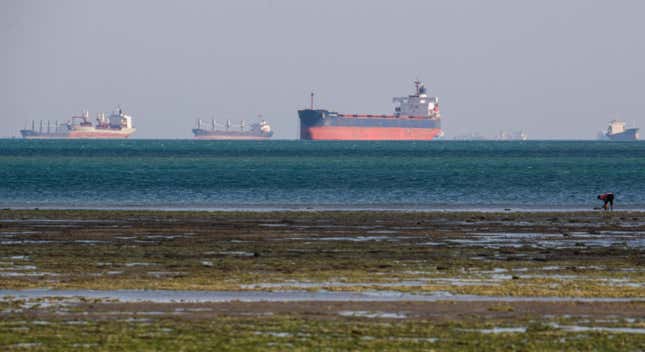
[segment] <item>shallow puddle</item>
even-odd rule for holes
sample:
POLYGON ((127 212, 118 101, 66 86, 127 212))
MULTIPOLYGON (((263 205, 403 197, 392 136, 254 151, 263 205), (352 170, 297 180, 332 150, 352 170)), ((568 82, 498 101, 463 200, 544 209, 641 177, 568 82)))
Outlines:
POLYGON ((565 331, 572 332, 603 332, 618 333, 641 334, 645 334, 645 328, 618 327, 594 327, 574 325, 561 325, 554 323, 550 325, 551 327, 565 331))
POLYGON ((408 318, 406 314, 399 312, 382 312, 360 311, 339 311, 338 314, 345 317, 355 317, 374 318, 397 319, 403 319, 408 318))
POLYGON ((59 276, 62 274, 50 272, 27 272, 5 271, 0 271, 0 277, 31 277, 52 276, 59 276))
POLYGON ((223 255, 237 256, 250 257, 255 256, 255 253, 251 252, 237 251, 220 251, 222 252, 218 252, 218 254, 223 255))
POLYGON ((497 232, 487 233, 483 232, 471 233, 467 233, 465 237, 453 238, 448 238, 441 242, 436 240, 431 242, 419 243, 416 245, 433 245, 435 246, 444 244, 468 247, 480 247, 496 249, 503 248, 520 248, 525 247, 555 249, 568 249, 584 247, 608 248, 613 246, 640 249, 645 249, 645 240, 641 232, 617 231, 608 231, 596 234, 592 234, 585 232, 574 232, 568 235, 560 233, 531 233, 497 232))
POLYGON ((264 227, 287 227, 290 225, 283 223, 262 223, 264 224, 259 224, 259 226, 264 227))
POLYGON ((149 266, 158 265, 154 263, 142 262, 129 262, 124 264, 127 267, 134 267, 145 266, 149 266))
POLYGON ((427 285, 428 281, 425 280, 421 281, 413 281, 386 282, 378 283, 380 282, 340 282, 336 281, 320 282, 302 282, 298 281, 277 283, 264 283, 241 285, 239 287, 246 289, 269 288, 326 288, 349 287, 417 287, 427 285))
POLYGON ((430 294, 415 294, 392 291, 364 291, 360 292, 326 291, 322 290, 313 292, 307 291, 192 291, 184 290, 180 291, 168 290, 64 290, 29 289, 25 290, 0 290, 0 297, 18 299, 67 298, 84 298, 117 300, 123 302, 155 302, 160 303, 183 302, 229 302, 233 301, 250 302, 287 302, 308 301, 387 302, 410 301, 431 302, 451 300, 451 301, 482 302, 488 301, 497 302, 645 302, 645 298, 606 298, 602 297, 594 298, 564 297, 537 297, 454 295, 447 292, 437 291, 430 294))
POLYGON ((338 236, 336 237, 321 237, 301 238, 302 240, 317 241, 346 241, 354 242, 377 241, 397 241, 400 239, 392 236, 338 236))
POLYGON ((511 333, 524 333, 528 330, 527 329, 526 327, 494 327, 496 328, 487 329, 473 330, 484 334, 490 334, 511 333))

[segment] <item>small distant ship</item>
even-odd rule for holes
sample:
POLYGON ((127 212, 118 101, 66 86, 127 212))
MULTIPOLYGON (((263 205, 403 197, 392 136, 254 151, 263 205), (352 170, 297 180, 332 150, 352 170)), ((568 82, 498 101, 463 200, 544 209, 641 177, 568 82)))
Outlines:
POLYGON ((322 109, 314 109, 313 102, 313 92, 311 96, 311 108, 298 111, 300 122, 300 138, 304 140, 431 140, 444 135, 441 126, 441 116, 439 108, 439 98, 429 96, 423 83, 418 80, 414 82, 416 88, 414 93, 406 97, 396 97, 392 99, 395 106, 393 115, 353 114, 343 114, 322 109))
POLYGON ((31 129, 24 129, 20 131, 23 138, 28 139, 122 139, 127 138, 136 131, 132 124, 132 117, 126 114, 119 108, 106 117, 104 113, 98 113, 95 126, 90 120, 88 111, 84 111, 78 116, 72 116, 71 121, 67 121, 59 124, 57 120, 52 126, 50 120, 44 123, 41 119, 38 130, 33 120, 31 129))
POLYGON ((626 122, 616 120, 612 120, 609 125, 606 133, 605 134, 606 137, 613 141, 630 141, 639 140, 639 128, 633 128, 625 129, 626 122))
POLYGON ((500 131, 496 138, 497 140, 504 141, 524 141, 528 140, 528 134, 523 131, 512 132, 504 131, 500 131))
POLYGON ((210 128, 206 127, 202 120, 198 118, 197 125, 192 131, 196 139, 221 140, 256 140, 269 139, 274 135, 270 125, 264 120, 257 123, 252 123, 250 124, 246 121, 242 120, 239 125, 233 125, 230 120, 227 120, 225 124, 222 125, 214 120, 211 121, 210 128))
POLYGON ((453 140, 464 141, 480 141, 487 140, 487 138, 482 135, 478 133, 473 132, 471 133, 464 134, 458 135, 453 137, 453 140))

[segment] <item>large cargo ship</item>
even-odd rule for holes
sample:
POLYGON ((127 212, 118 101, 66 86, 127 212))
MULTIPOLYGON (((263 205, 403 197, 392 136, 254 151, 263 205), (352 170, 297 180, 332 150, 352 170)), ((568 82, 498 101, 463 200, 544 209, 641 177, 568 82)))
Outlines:
POLYGON ((633 128, 625 129, 626 122, 616 120, 612 120, 609 125, 608 129, 605 136, 611 140, 620 141, 633 141, 639 139, 639 128, 633 128))
POLYGON ((428 96, 425 86, 419 81, 415 81, 415 93, 406 97, 397 97, 392 99, 395 106, 393 115, 353 114, 343 114, 322 109, 314 109, 312 95, 311 108, 298 111, 300 122, 300 138, 306 140, 431 140, 444 134, 441 128, 441 119, 438 97, 428 96))
POLYGON ((205 126, 204 121, 197 119, 197 126, 192 131, 196 139, 223 140, 254 140, 269 139, 274 135, 270 125, 264 120, 258 123, 249 123, 245 121, 241 121, 239 125, 233 125, 230 120, 226 120, 226 124, 222 125, 213 120, 211 121, 210 126, 205 126))
POLYGON ((73 116, 71 120, 59 124, 57 121, 53 124, 49 121, 40 121, 37 130, 35 121, 32 121, 32 128, 19 131, 25 139, 122 139, 127 138, 137 130, 132 125, 132 117, 126 114, 119 108, 106 117, 104 113, 99 113, 96 119, 96 126, 91 122, 87 110, 78 116, 73 116))

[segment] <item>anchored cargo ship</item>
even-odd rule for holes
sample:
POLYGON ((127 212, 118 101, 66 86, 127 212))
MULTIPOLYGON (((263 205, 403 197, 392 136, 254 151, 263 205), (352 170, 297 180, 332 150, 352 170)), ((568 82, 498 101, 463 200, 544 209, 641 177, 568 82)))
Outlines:
POLYGON ((195 138, 198 139, 223 140, 252 140, 269 139, 274 135, 270 125, 264 120, 258 123, 252 123, 247 127, 249 123, 246 121, 242 120, 239 125, 233 125, 230 120, 227 120, 225 125, 220 124, 214 120, 212 120, 209 127, 206 126, 202 120, 198 119, 196 128, 192 130, 195 138))
POLYGON ((611 140, 620 141, 631 141, 639 139, 639 128, 633 128, 625 129, 626 122, 616 120, 612 120, 609 125, 608 129, 605 136, 611 140))
POLYGON ((415 84, 415 93, 406 97, 396 97, 392 99, 395 106, 393 115, 353 114, 343 114, 322 109, 314 109, 312 92, 310 109, 298 110, 300 122, 300 138, 307 140, 431 140, 444 134, 441 128, 441 118, 438 97, 428 96, 427 91, 423 83, 417 80, 415 84))
POLYGON ((99 113, 96 119, 96 126, 89 120, 89 114, 86 110, 80 116, 73 116, 71 120, 60 124, 57 121, 52 125, 50 121, 40 121, 38 130, 33 120, 31 129, 24 129, 20 131, 23 137, 27 139, 122 139, 127 138, 137 130, 132 125, 132 116, 125 114, 120 108, 107 117, 103 113, 99 113))

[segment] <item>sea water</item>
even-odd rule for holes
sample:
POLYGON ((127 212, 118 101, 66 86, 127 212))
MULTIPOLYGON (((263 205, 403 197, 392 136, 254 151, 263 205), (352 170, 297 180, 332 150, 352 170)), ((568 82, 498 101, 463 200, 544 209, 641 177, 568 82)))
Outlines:
POLYGON ((465 141, 387 142, 137 140, 34 140, 0 139, 0 208, 129 208, 162 209, 450 209, 591 209, 602 204, 595 197, 602 192, 615 192, 617 209, 645 209, 645 142, 560 141, 465 141))

